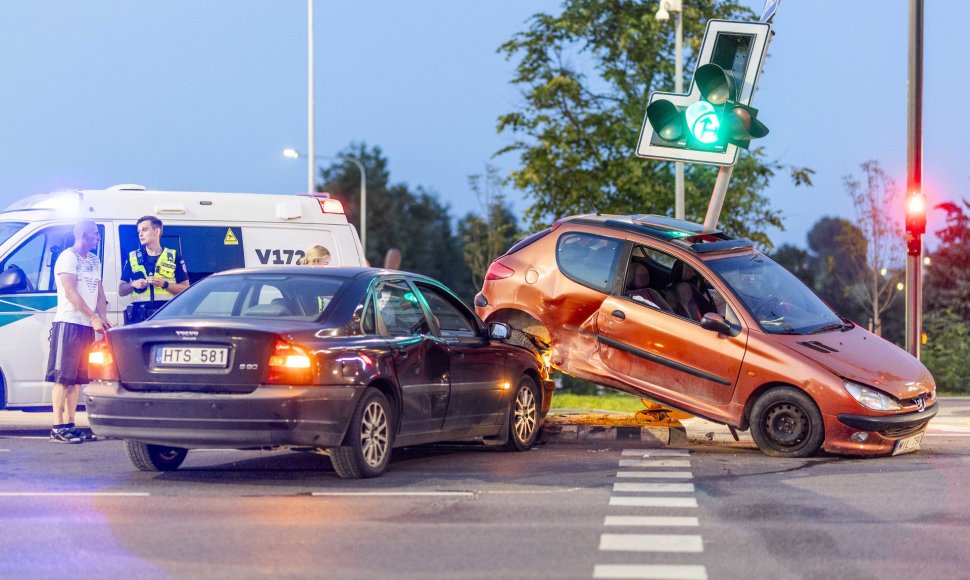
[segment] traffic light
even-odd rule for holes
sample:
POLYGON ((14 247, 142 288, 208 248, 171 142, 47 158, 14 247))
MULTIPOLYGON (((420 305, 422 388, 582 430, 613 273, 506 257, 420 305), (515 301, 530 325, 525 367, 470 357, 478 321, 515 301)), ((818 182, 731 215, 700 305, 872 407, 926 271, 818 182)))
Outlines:
POLYGON ((758 110, 737 101, 736 83, 732 75, 716 64, 708 63, 696 69, 694 80, 701 98, 682 109, 669 100, 659 99, 651 102, 647 109, 647 117, 656 134, 665 141, 675 143, 683 141, 688 149, 719 152, 725 151, 729 144, 747 149, 751 139, 760 138, 768 134, 768 128, 757 119, 758 110))
POLYGON ((906 197, 905 220, 907 247, 907 251, 909 255, 917 256, 921 254, 921 238, 926 229, 926 207, 925 198, 922 193, 914 192, 906 197))

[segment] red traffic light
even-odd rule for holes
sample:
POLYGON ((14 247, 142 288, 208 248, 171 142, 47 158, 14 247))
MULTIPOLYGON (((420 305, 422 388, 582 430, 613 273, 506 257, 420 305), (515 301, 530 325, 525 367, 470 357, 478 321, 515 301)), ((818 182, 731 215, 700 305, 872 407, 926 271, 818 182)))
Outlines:
POLYGON ((913 193, 907 196, 906 203, 906 231, 914 237, 918 237, 925 233, 926 225, 926 203, 925 198, 922 193, 913 193))

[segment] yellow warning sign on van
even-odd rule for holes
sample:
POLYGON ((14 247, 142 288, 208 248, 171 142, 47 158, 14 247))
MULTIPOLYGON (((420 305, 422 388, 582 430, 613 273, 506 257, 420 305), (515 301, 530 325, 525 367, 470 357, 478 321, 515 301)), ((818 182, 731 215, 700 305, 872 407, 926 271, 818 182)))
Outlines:
POLYGON ((231 228, 229 228, 226 235, 224 239, 224 245, 238 245, 239 243, 237 238, 234 234, 231 228))

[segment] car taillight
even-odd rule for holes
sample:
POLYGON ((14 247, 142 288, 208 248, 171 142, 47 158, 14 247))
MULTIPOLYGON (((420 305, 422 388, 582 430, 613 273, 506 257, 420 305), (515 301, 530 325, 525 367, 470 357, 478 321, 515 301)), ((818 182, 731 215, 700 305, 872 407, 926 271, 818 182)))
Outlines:
POLYGON ((494 261, 488 268, 485 279, 488 280, 498 280, 507 278, 511 276, 515 273, 513 269, 503 264, 498 261, 494 261))
POLYGON ((266 382, 280 384, 309 384, 312 379, 312 370, 311 357, 304 348, 285 341, 278 338, 267 364, 269 370, 266 382))
POLYGON ((117 370, 110 347, 106 340, 102 339, 93 343, 88 352, 88 377, 95 380, 110 381, 118 380, 117 370))

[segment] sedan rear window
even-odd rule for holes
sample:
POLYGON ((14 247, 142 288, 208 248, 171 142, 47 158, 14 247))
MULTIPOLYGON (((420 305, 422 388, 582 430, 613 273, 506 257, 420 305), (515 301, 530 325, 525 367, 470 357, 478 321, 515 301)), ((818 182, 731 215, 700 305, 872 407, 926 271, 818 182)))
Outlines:
POLYGON ((155 315, 154 319, 191 318, 268 318, 311 321, 319 319, 347 279, 321 276, 261 274, 210 277, 191 286, 174 301, 155 315))

